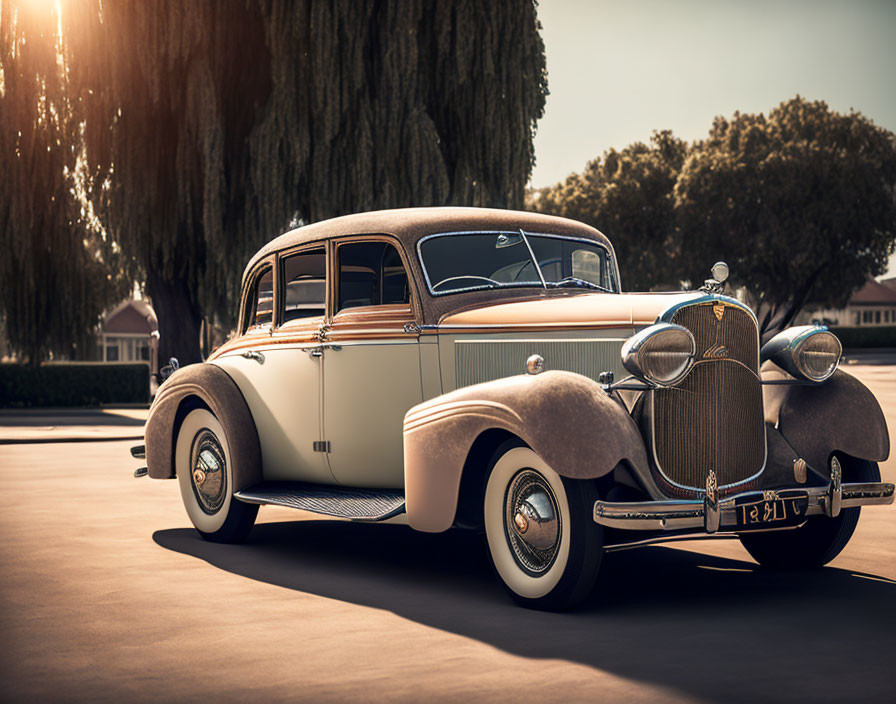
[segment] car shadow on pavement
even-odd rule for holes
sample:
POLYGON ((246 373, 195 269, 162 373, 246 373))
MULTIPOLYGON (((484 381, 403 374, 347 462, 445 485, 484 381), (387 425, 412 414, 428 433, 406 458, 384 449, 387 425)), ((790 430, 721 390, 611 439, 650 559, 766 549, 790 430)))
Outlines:
POLYGON ((833 568, 801 572, 768 572, 749 562, 660 547, 607 555, 603 579, 590 602, 574 612, 555 614, 516 608, 494 579, 481 536, 460 531, 425 535, 401 526, 379 526, 323 521, 296 521, 257 525, 244 546, 206 543, 190 528, 159 530, 152 537, 161 547, 198 558, 217 568, 268 584, 389 611, 414 622, 469 637, 516 655, 536 659, 563 659, 700 698, 729 701, 804 700, 812 698, 892 701, 892 657, 896 649, 896 580, 833 568))

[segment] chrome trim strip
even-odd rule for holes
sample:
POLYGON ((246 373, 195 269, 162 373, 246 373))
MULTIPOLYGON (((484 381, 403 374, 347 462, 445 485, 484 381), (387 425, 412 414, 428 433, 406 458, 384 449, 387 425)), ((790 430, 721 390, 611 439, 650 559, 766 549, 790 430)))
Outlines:
POLYGON ((745 304, 734 298, 720 294, 707 294, 697 298, 684 301, 674 304, 662 312, 657 318, 656 322, 669 322, 676 312, 682 308, 693 305, 707 304, 717 302, 721 302, 741 309, 749 314, 757 325, 757 341, 758 339, 758 320, 752 310, 745 304))
MULTIPOLYGON (((594 503, 593 520, 603 526, 628 530, 707 530, 704 502, 680 500, 632 502, 628 503, 598 501, 594 503)), ((743 492, 719 502, 720 523, 719 529, 736 526, 736 504, 738 500, 763 497, 767 499, 794 498, 794 494, 808 496, 807 517, 817 515, 830 515, 831 487, 825 486, 804 488, 799 487, 771 490, 743 492)), ((892 483, 856 483, 840 485, 841 496, 841 508, 854 508, 866 505, 889 505, 894 503, 894 490, 896 486, 892 483)))
POLYGON ((739 539, 739 535, 735 533, 718 533, 710 535, 702 533, 689 533, 684 535, 674 536, 660 536, 634 541, 610 544, 603 547, 604 552, 616 552, 667 543, 699 540, 703 541, 712 540, 724 540, 739 539))

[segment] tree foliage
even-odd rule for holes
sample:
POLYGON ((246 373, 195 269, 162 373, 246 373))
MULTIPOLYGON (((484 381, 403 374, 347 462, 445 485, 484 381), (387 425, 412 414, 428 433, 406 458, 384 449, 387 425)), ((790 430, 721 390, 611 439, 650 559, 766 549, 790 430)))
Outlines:
POLYGON ((361 210, 416 205, 460 204, 520 207, 533 159, 532 135, 544 106, 546 83, 544 53, 533 0, 489 4, 452 0, 251 0, 229 3, 201 0, 184 5, 183 1, 71 0, 63 5, 65 47, 72 89, 87 117, 85 136, 91 198, 108 230, 145 271, 148 289, 159 316, 161 357, 173 354, 188 362, 198 360, 198 326, 202 315, 232 321, 242 265, 256 248, 296 219, 307 222, 361 210))
POLYGON ((687 144, 668 131, 654 132, 649 145, 638 142, 619 151, 612 149, 587 164, 584 172, 571 174, 564 182, 529 194, 529 207, 538 211, 577 219, 604 231, 611 237, 618 257, 623 282, 628 289, 637 290, 676 285, 678 280, 676 263, 678 248, 674 202, 674 187, 687 152, 687 144))
MULTIPOLYGON (((764 339, 789 324, 807 302, 839 308, 868 277, 883 273, 896 243, 896 136, 855 112, 839 115, 822 102, 795 97, 765 115, 735 113, 731 119, 716 118, 707 140, 694 144, 675 189, 683 252, 707 252, 730 263, 733 282, 745 285, 757 300, 764 339)), ((706 263, 701 256, 684 259, 691 281, 704 279, 706 263)))
POLYGON ((36 364, 52 353, 61 356, 84 354, 90 334, 106 307, 123 296, 128 288, 121 278, 108 274, 116 252, 81 214, 81 205, 72 193, 78 165, 80 130, 77 109, 67 99, 66 76, 58 49, 57 16, 50 6, 5 1, 0 4, 0 207, 0 314, 10 346, 20 356, 36 364))
POLYGON ((619 151, 610 150, 558 185, 529 194, 530 208, 586 221, 609 235, 617 250, 623 281, 629 289, 666 287, 678 281, 703 282, 713 262, 723 258, 731 267, 733 286, 744 286, 758 310, 764 340, 790 323, 807 303, 839 308, 869 277, 882 273, 896 245, 896 136, 858 113, 838 114, 823 103, 797 97, 773 109, 768 115, 736 113, 731 119, 716 118, 707 139, 688 145, 667 132, 655 133, 650 145, 636 143, 619 151))

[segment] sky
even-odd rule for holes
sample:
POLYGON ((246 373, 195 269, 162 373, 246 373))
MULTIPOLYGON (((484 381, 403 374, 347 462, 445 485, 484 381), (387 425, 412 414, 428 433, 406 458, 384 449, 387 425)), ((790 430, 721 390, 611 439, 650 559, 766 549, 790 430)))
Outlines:
MULTIPOLYGON (((536 165, 529 183, 538 188, 556 183, 611 147, 621 148, 636 141, 648 141, 653 130, 669 129, 688 141, 706 136, 715 116, 743 112, 765 112, 795 95, 826 101, 832 109, 845 113, 853 108, 883 127, 896 132, 896 0, 540 0, 538 12, 546 51, 550 95, 535 138, 536 165)), ((896 274, 896 255, 890 260, 890 275, 896 274)))

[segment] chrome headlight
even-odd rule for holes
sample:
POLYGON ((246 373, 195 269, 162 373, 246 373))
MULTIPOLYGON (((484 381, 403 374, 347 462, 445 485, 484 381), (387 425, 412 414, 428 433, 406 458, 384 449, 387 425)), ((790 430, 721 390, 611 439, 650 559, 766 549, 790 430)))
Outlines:
POLYGON ((654 385, 663 386, 673 386, 685 377, 693 366, 696 349, 695 341, 691 332, 682 326, 666 323, 659 323, 643 330, 625 342, 621 351, 622 363, 629 372, 640 379, 654 385))
POLYGON ((809 325, 790 328, 776 335, 763 346, 760 353, 761 361, 770 360, 796 378, 818 383, 827 380, 838 368, 842 351, 841 343, 826 327, 809 325))

